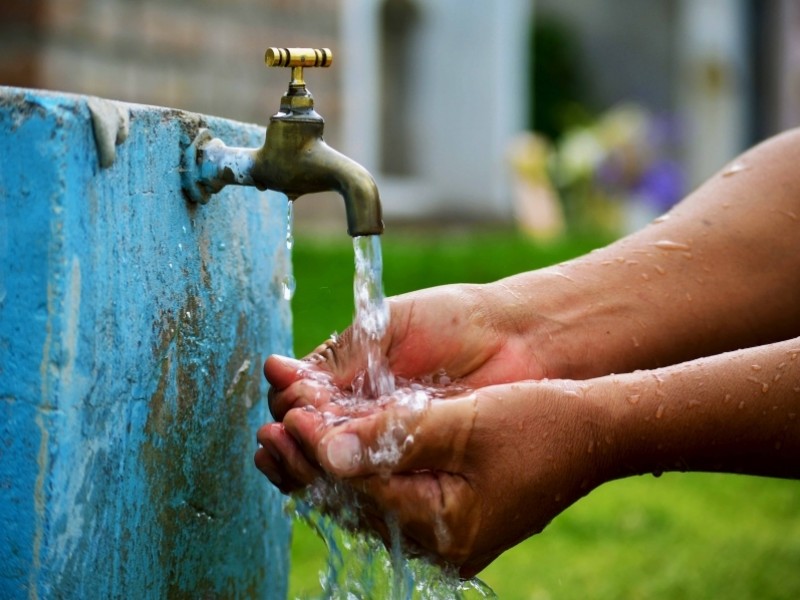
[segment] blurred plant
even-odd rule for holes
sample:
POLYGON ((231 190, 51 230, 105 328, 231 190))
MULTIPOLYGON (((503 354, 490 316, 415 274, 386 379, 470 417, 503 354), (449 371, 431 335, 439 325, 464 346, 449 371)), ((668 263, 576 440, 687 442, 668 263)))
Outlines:
POLYGON ((664 212, 681 198, 685 187, 683 170, 674 157, 678 136, 674 122, 654 115, 639 105, 627 103, 614 107, 593 122, 568 129, 556 144, 549 146, 514 143, 511 147, 511 163, 518 177, 534 182, 543 180, 543 173, 548 177, 547 187, 557 190, 568 229, 572 231, 600 230, 607 233, 620 234, 639 227, 648 220, 664 212))
POLYGON ((564 215, 552 184, 548 166, 553 151, 552 146, 543 135, 526 132, 513 139, 509 147, 508 157, 513 173, 514 206, 516 219, 520 228, 533 238, 546 241, 556 238, 564 231, 564 215))

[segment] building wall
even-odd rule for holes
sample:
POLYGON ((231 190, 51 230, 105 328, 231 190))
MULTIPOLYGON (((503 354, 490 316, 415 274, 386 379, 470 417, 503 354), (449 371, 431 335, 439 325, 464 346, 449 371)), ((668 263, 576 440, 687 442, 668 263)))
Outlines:
POLYGON ((657 111, 673 111, 677 94, 678 67, 676 53, 678 41, 676 34, 678 7, 674 0, 558 0, 536 0, 536 13, 538 17, 555 19, 564 24, 573 35, 581 62, 581 75, 587 86, 588 101, 597 109, 605 109, 623 100, 638 101, 657 111))
POLYGON ((477 219, 507 219, 512 214, 505 154, 509 140, 525 126, 529 69, 526 48, 532 3, 528 0, 508 0, 490 5, 477 0, 440 0, 436 2, 405 0, 416 7, 417 22, 405 60, 409 67, 404 101, 409 106, 400 112, 409 131, 405 142, 413 151, 405 174, 382 172, 382 152, 395 141, 385 136, 381 121, 382 96, 389 87, 382 82, 395 74, 383 70, 381 56, 381 10, 389 0, 344 0, 342 12, 342 40, 349 67, 344 72, 343 149, 375 174, 384 200, 385 214, 390 218, 477 219))
MULTIPOLYGON (((132 102, 165 106, 265 125, 278 106, 289 79, 289 73, 264 67, 263 58, 267 46, 305 46, 330 47, 338 56, 338 2, 334 0, 233 0, 222 2, 207 0, 6 0, 0 4, 0 83, 86 94, 132 102)), ((328 136, 334 143, 338 137, 340 67, 335 60, 333 68, 309 75, 307 79, 321 112, 328 122, 328 136)))

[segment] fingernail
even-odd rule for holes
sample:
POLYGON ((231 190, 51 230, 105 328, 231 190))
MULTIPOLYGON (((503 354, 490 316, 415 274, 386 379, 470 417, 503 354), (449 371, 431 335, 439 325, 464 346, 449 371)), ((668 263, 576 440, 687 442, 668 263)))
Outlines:
POLYGON ((334 436, 327 444, 327 458, 330 464, 334 469, 342 471, 350 471, 360 463, 362 454, 360 441, 358 437, 353 434, 345 433, 334 436))

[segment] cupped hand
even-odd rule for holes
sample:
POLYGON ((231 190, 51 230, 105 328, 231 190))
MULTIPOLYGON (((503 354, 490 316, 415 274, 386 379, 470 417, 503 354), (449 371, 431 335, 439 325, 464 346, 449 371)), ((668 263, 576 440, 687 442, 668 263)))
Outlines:
MULTIPOLYGON (((507 303, 500 298, 496 287, 477 285, 449 285, 418 291, 388 299, 390 314, 388 329, 381 341, 381 349, 393 374, 409 380, 446 376, 466 386, 475 387, 541 377, 543 371, 520 328, 504 309, 507 303)), ((365 357, 354 346, 354 330, 352 326, 341 335, 331 338, 302 360, 273 355, 265 361, 264 372, 270 384, 269 401, 273 417, 280 422, 290 409, 310 405, 319 406, 329 402, 332 390, 339 390, 347 394, 356 375, 365 368, 365 357)), ((255 463, 283 493, 291 493, 309 484, 320 472, 318 466, 308 459, 302 468, 285 469, 280 457, 292 457, 295 466, 301 463, 302 452, 282 424, 278 422, 264 425, 257 434, 260 446, 255 455, 255 463)))
MULTIPOLYGON (((388 330, 381 342, 381 349, 394 376, 409 380, 444 376, 474 388, 500 383, 544 377, 545 373, 530 340, 523 334, 506 309, 508 301, 498 297, 498 287, 460 284, 444 286, 418 291, 388 299, 390 314, 388 330)), ((309 379, 323 380, 342 390, 348 390, 357 374, 365 369, 365 359, 354 343, 354 331, 352 326, 343 333, 325 342, 302 361, 276 356, 269 357, 264 366, 264 372, 271 385, 270 408, 275 418, 280 421, 291 408, 315 401, 303 384, 309 379), (293 389, 292 385, 299 382, 300 386, 293 389)))
MULTIPOLYGON (((579 383, 562 381, 514 383, 487 387, 444 400, 433 400, 426 410, 412 410, 400 402, 376 407, 350 419, 339 405, 326 403, 289 410, 280 426, 282 434, 300 445, 281 444, 273 432, 258 434, 262 443, 267 442, 286 476, 297 482, 306 482, 324 472, 352 486, 385 524, 372 526, 385 539, 389 532, 386 521, 397 523, 405 546, 457 567, 462 577, 472 577, 505 550, 544 528, 554 516, 611 476, 616 444, 607 427, 608 413, 579 383), (308 456, 318 465, 309 473, 308 456)), ((270 465, 258 465, 270 476, 270 465)))

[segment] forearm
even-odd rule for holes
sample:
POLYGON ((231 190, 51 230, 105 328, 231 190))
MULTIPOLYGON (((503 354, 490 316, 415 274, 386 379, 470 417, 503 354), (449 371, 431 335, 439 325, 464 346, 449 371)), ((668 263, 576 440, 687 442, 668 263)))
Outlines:
POLYGON ((507 317, 514 331, 522 331, 529 337, 531 348, 555 376, 581 378, 666 365, 724 351, 781 340, 800 334, 800 217, 800 132, 794 131, 764 143, 736 160, 744 169, 727 176, 723 170, 662 218, 640 231, 598 251, 556 267, 509 278, 492 285, 493 293, 508 307, 507 317))
POLYGON ((616 453, 617 477, 667 471, 709 471, 795 478, 800 478, 800 337, 788 341, 732 352, 652 371, 600 378, 592 391, 602 397, 609 414, 605 439, 612 453, 616 453))

